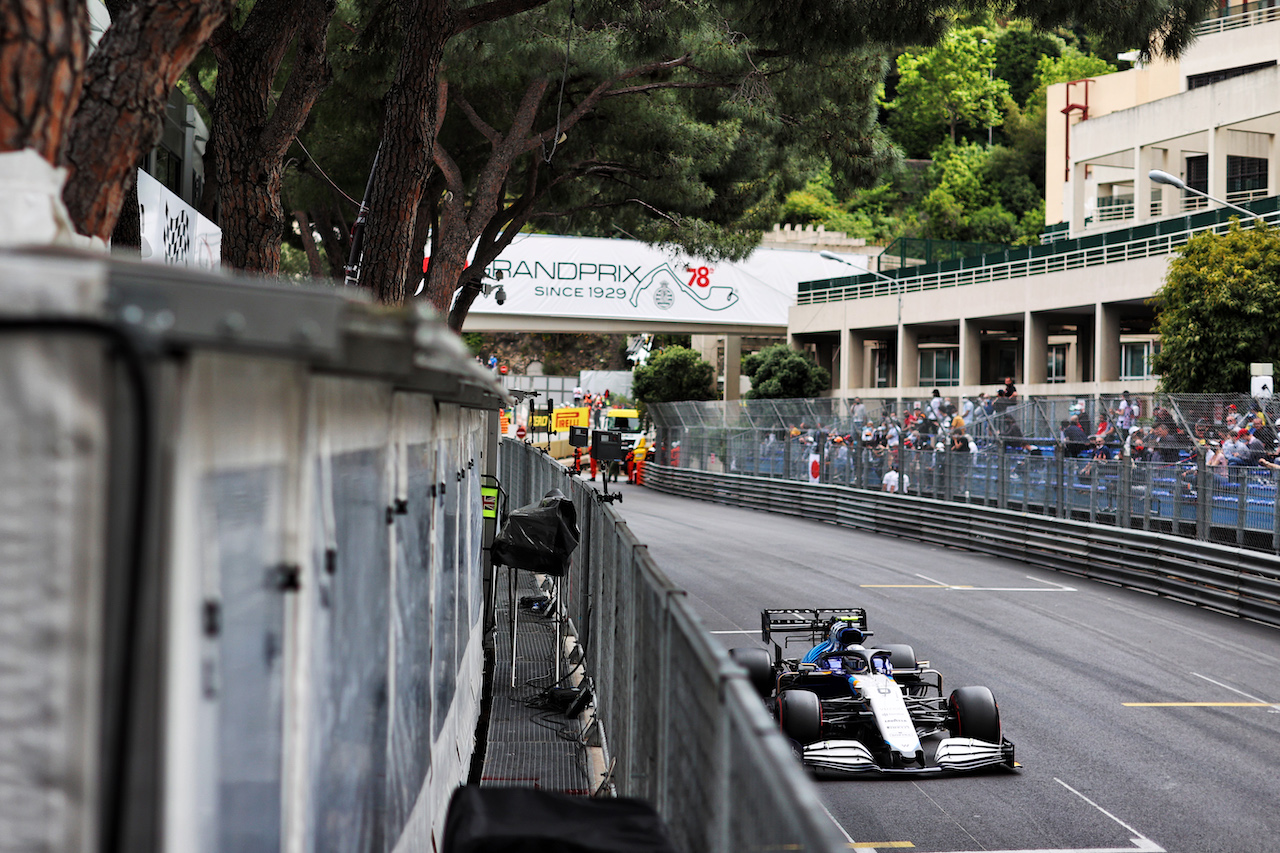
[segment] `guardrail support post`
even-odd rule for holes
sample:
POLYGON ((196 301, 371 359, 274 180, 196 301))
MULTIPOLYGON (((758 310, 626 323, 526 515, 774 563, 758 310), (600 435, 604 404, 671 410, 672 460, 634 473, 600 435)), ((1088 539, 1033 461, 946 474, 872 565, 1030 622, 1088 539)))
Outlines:
POLYGON ((998 461, 997 490, 997 508, 1002 509, 1007 508, 1008 486, 1009 481, 1008 458, 1004 441, 1000 438, 997 445, 998 461))
POLYGON ((1118 485, 1119 491, 1117 503, 1117 525, 1127 530, 1131 525, 1132 501, 1130 492, 1132 481, 1132 458, 1129 453, 1127 442, 1120 460, 1118 485))
POLYGON ((1197 493, 1198 499, 1196 525, 1196 539, 1202 541, 1209 539, 1209 527, 1213 501, 1212 480, 1205 456, 1197 450, 1196 471, 1197 493))

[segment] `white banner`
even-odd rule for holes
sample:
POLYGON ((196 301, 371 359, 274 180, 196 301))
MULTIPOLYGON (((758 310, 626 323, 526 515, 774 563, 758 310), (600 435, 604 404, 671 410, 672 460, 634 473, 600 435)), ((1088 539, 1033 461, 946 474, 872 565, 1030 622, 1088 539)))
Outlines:
POLYGON ((469 315, 524 315, 645 320, 696 323, 730 323, 787 327, 787 309, 795 303, 799 282, 845 276, 859 272, 848 264, 822 258, 816 253, 799 250, 759 248, 745 261, 734 263, 693 259, 649 246, 639 241, 522 234, 486 271, 492 279, 501 271, 506 300, 499 306, 493 296, 478 298, 469 315))
POLYGON ((142 259, 207 270, 217 270, 220 266, 221 230, 148 173, 138 170, 138 192, 141 211, 142 259))

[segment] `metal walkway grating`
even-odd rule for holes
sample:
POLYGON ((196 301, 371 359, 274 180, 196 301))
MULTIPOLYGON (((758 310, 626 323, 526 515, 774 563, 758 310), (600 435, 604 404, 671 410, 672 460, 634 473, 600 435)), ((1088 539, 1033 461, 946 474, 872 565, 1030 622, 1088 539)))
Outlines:
MULTIPOLYGON (((525 608, 519 610, 515 643, 515 687, 511 687, 512 649, 510 630, 510 607, 507 597, 509 568, 498 568, 498 599, 495 605, 497 621, 491 714, 481 782, 482 786, 517 785, 576 794, 591 794, 585 744, 581 743, 580 723, 557 712, 535 706, 543 690, 556 683, 555 662, 556 622, 551 618, 535 615, 525 608)), ((532 572, 516 571, 517 587, 515 597, 516 607, 521 597, 539 595, 532 572)), ((562 677, 569 667, 562 662, 562 677)))

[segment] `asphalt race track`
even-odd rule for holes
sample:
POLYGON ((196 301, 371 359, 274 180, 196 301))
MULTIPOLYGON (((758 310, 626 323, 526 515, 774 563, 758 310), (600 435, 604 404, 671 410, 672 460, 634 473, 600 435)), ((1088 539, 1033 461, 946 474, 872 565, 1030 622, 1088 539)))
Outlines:
POLYGON ((831 525, 681 498, 625 484, 619 512, 672 580, 684 588, 705 625, 725 647, 760 644, 759 611, 765 607, 865 606, 875 642, 906 642, 944 674, 944 691, 971 683, 990 686, 1000 706, 1005 735, 1016 744, 1021 771, 943 778, 818 781, 827 811, 859 850, 972 851, 1165 851, 1176 853, 1280 851, 1280 703, 1280 654, 1280 631, 1194 607, 984 555, 846 530, 831 525))

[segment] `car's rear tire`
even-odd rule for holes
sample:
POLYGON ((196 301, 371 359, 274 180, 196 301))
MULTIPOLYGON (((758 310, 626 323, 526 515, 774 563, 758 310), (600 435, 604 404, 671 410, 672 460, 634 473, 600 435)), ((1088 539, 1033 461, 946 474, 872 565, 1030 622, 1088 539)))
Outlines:
POLYGON ((891 653, 891 663, 895 672, 899 670, 915 670, 918 665, 913 646, 906 644, 884 644, 877 647, 891 653))
POLYGON ((749 682, 761 697, 766 699, 772 694, 775 684, 772 660, 769 652, 765 649, 754 647, 741 647, 729 649, 729 654, 732 660, 744 669, 747 673, 749 682))
POLYGON ((779 722, 783 732, 791 739, 803 745, 819 740, 821 733, 821 705, 818 697, 815 693, 805 690, 785 690, 778 696, 778 712, 779 722))
POLYGON ((1002 733, 998 707, 991 690, 982 686, 966 686, 954 690, 950 695, 948 702, 949 712, 948 727, 953 737, 966 737, 997 744, 1002 743, 1002 733))

